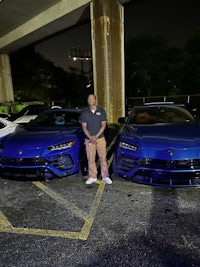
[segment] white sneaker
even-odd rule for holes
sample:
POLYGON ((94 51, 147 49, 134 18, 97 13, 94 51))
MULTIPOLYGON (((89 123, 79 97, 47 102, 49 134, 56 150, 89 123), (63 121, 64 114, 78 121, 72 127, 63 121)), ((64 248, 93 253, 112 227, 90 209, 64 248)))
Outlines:
POLYGON ((108 177, 104 177, 106 178, 103 178, 103 181, 107 184, 112 184, 112 180, 108 177))
POLYGON ((87 179, 85 183, 88 185, 93 183, 97 181, 97 178, 93 178, 89 177, 91 178, 87 179))

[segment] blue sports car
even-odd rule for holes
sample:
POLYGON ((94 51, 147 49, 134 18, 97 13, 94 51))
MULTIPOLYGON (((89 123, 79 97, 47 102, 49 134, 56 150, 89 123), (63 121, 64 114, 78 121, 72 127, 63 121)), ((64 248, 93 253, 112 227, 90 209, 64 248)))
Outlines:
POLYGON ((135 106, 128 118, 120 118, 119 123, 125 123, 121 131, 118 135, 112 165, 115 178, 125 178, 140 183, 154 185, 171 186, 191 186, 200 184, 200 125, 185 107, 184 105, 171 103, 149 103, 139 106, 135 106))
POLYGON ((28 177, 33 179, 37 178, 50 179, 54 177, 62 177, 82 171, 83 173, 87 168, 87 163, 84 145, 84 139, 85 137, 80 123, 79 122, 79 117, 82 110, 78 109, 49 109, 40 114, 40 115, 29 123, 25 128, 9 137, 2 140, 0 144, 0 176, 4 177, 19 178, 28 177))

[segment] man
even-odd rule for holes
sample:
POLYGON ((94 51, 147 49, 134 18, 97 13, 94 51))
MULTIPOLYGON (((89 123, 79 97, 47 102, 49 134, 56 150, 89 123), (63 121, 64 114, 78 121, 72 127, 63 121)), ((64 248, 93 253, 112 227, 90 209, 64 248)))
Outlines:
POLYGON ((104 135, 104 131, 106 127, 107 119, 105 110, 97 106, 96 105, 96 97, 94 94, 90 94, 87 100, 89 107, 84 110, 81 115, 81 121, 83 130, 86 136, 85 143, 88 162, 89 174, 89 178, 86 182, 87 185, 91 184, 97 181, 97 173, 96 160, 95 162, 96 156, 96 151, 99 157, 101 170, 102 180, 108 184, 112 184, 112 180, 109 178, 107 161, 106 156, 106 143, 104 135))

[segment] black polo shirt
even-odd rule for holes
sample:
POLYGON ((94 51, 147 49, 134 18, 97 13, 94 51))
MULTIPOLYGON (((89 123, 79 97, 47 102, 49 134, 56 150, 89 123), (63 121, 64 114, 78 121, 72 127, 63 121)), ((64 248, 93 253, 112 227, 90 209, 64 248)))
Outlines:
MULTIPOLYGON (((100 108, 99 109, 98 105, 94 113, 91 111, 89 107, 85 109, 84 110, 81 115, 80 121, 82 122, 80 123, 87 123, 87 128, 90 134, 90 135, 95 136, 98 132, 101 127, 102 120, 103 121, 107 121, 107 118, 106 113, 104 109, 100 108)), ((100 138, 104 136, 103 132, 98 138, 100 138)))

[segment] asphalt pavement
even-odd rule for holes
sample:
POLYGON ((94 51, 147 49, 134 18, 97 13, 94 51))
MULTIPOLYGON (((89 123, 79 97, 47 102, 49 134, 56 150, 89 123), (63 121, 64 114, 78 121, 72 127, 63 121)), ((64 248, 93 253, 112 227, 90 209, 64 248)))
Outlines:
POLYGON ((133 266, 137 267, 146 266, 174 266, 195 267, 200 266, 200 245, 199 226, 200 218, 199 213, 200 193, 198 188, 185 188, 175 189, 154 187, 136 184, 125 180, 113 180, 113 185, 107 185, 100 180, 91 186, 86 186, 83 178, 73 177, 66 177, 62 179, 56 179, 49 182, 43 182, 15 181, 0 179, 0 267, 40 267, 111 266, 133 266))
POLYGON ((99 179, 96 183, 89 186, 85 185, 85 177, 80 178, 75 175, 49 181, 23 181, 9 180, 0 178, 0 267, 111 267, 115 266, 124 267, 200 267, 200 217, 199 213, 200 193, 200 188, 163 188, 137 184, 123 179, 116 180, 112 174, 113 184, 107 185, 99 179))

